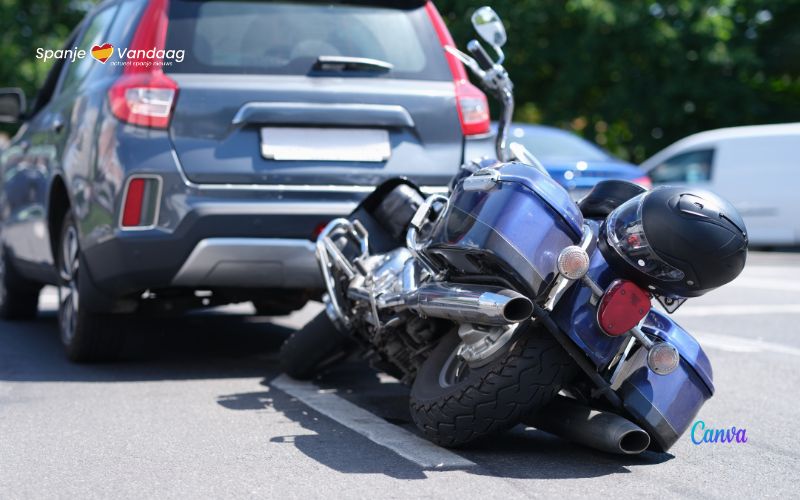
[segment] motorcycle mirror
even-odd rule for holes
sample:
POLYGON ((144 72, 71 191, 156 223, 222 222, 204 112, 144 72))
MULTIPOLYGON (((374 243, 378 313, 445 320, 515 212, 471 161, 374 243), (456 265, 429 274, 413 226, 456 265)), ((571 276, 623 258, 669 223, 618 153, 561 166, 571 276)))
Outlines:
POLYGON ((477 9, 473 14, 471 18, 472 25, 481 38, 494 47, 501 47, 505 44, 507 39, 505 29, 501 20, 495 11, 490 6, 484 6, 477 9))

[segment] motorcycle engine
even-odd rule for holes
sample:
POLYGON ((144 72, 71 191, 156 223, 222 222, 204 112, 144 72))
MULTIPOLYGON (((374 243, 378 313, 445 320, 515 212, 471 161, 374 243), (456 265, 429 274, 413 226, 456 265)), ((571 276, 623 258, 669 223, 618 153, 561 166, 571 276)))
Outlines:
POLYGON ((407 248, 402 247, 383 254, 373 255, 359 262, 363 273, 355 277, 347 287, 347 296, 352 307, 348 315, 354 335, 367 349, 367 359, 374 368, 384 371, 406 383, 412 382, 419 366, 426 358, 438 338, 452 328, 452 323, 434 318, 422 318, 398 304, 398 308, 393 308, 391 303, 384 302, 378 307, 377 298, 402 296, 403 273, 405 262, 413 257, 407 248))

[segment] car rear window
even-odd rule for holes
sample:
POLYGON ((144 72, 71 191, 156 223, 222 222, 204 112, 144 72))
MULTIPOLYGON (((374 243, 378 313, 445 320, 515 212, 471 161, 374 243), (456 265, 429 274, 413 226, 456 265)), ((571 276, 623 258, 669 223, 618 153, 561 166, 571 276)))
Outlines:
POLYGON ((403 8, 374 5, 338 3, 240 2, 234 1, 171 1, 167 43, 167 49, 185 50, 185 59, 165 68, 168 73, 196 73, 304 75, 310 74, 319 56, 336 56, 368 58, 390 63, 393 67, 388 72, 374 73, 381 76, 404 79, 447 80, 452 78, 441 46, 424 8, 419 5, 403 8))

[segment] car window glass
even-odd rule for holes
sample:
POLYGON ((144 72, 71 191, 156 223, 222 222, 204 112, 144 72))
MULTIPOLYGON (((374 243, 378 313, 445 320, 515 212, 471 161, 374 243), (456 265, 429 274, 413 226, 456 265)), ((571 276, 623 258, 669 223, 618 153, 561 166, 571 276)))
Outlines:
MULTIPOLYGON (((48 104, 54 93, 60 76, 65 66, 65 59, 55 59, 42 86, 40 87, 30 108, 29 117, 33 117, 43 108, 48 104)), ((74 43, 78 33, 76 28, 71 34, 69 38, 62 48, 66 50, 74 47, 74 43)))
POLYGON ((671 157, 651 170, 649 175, 653 183, 683 183, 690 184, 709 181, 710 180, 714 149, 706 149, 682 153, 671 157))
MULTIPOLYGON (((110 60, 119 60, 116 50, 119 47, 125 47, 128 43, 130 38, 139 19, 139 15, 145 4, 138 0, 124 0, 118 3, 119 7, 117 12, 113 19, 113 23, 107 32, 103 42, 109 42, 114 46, 115 51, 110 60)), ((104 67, 110 67, 107 63, 104 67)))
POLYGON ((85 80, 95 66, 102 64, 91 56, 91 48, 95 45, 101 45, 105 42, 105 38, 109 27, 118 9, 117 4, 104 9, 98 13, 92 18, 77 44, 77 47, 87 51, 87 55, 82 59, 77 59, 73 62, 68 63, 63 82, 61 86, 62 91, 75 87, 85 80))
POLYGON ((310 72, 319 56, 336 56, 369 58, 387 62, 394 66, 385 76, 397 78, 452 79, 441 47, 423 7, 408 9, 368 5, 308 4, 281 2, 175 2, 171 5, 167 49, 185 50, 185 60, 164 69, 169 72, 196 73, 243 73, 305 75, 310 72))

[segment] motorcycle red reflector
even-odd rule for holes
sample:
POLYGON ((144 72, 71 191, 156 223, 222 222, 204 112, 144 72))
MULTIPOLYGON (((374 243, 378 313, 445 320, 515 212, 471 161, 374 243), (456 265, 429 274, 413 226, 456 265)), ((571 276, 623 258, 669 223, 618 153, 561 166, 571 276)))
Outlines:
POLYGON ((608 288, 601 299, 598 308, 598 323, 602 330, 610 336, 621 336, 636 326, 647 314, 651 308, 650 295, 631 281, 625 280, 616 280, 608 288))

